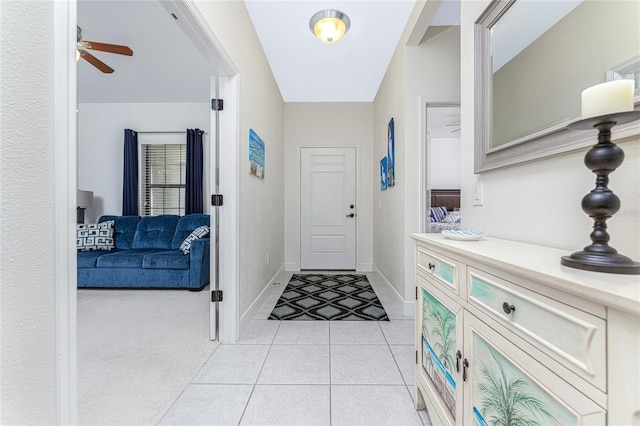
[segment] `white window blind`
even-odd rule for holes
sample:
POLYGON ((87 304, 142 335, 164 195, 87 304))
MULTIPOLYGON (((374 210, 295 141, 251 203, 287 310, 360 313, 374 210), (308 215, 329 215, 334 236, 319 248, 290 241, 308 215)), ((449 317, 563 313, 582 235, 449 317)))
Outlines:
POLYGON ((142 144, 140 154, 140 210, 142 216, 168 214, 184 215, 185 211, 186 152, 186 144, 142 144))

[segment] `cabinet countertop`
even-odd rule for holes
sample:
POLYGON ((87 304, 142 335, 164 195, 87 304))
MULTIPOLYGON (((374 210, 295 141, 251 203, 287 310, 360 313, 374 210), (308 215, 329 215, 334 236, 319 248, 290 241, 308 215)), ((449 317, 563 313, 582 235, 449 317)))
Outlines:
POLYGON ((414 234, 410 237, 435 248, 441 248, 459 255, 469 257, 480 262, 487 262, 508 272, 551 286, 560 290, 603 305, 638 316, 640 312, 640 275, 626 275, 586 271, 563 266, 560 262, 561 257, 570 254, 567 250, 558 249, 531 244, 488 237, 478 241, 459 241, 450 239, 441 234, 414 234))

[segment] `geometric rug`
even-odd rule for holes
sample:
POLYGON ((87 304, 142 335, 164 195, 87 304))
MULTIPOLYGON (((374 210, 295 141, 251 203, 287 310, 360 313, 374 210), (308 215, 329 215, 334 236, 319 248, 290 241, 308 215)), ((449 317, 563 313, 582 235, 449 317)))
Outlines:
POLYGON ((387 314, 365 275, 351 274, 294 274, 277 303, 268 319, 275 320, 362 320, 389 321, 387 314))

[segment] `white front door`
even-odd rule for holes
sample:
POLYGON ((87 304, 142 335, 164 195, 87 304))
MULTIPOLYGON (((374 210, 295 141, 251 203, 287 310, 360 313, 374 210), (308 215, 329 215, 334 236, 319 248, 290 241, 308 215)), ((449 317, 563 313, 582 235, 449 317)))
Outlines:
POLYGON ((301 148, 301 190, 300 194, 301 208, 301 269, 314 270, 355 270, 356 260, 356 223, 357 217, 356 194, 356 148, 301 148))

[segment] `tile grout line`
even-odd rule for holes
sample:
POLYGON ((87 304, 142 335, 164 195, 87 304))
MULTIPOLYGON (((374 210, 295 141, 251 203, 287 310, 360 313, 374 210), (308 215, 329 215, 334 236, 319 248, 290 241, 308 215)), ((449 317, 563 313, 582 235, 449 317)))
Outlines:
POLYGON ((278 321, 278 327, 277 327, 266 355, 254 383, 242 413, 238 422, 238 426, 241 424, 256 387, 258 381, 270 352, 273 346, 273 342, 276 336, 281 325, 281 321, 278 321))
POLYGON ((331 323, 329 320, 328 329, 328 333, 329 361, 329 426, 332 426, 332 385, 333 387, 332 380, 332 372, 331 365, 332 367, 331 360, 332 355, 331 332, 331 323))
POLYGON ((221 345, 218 341, 218 344, 207 359, 201 365, 198 370, 193 376, 190 381, 180 393, 174 400, 169 407, 165 412, 158 423, 160 425, 165 418, 173 408, 177 402, 182 396, 189 386, 194 385, 194 380, 198 375, 202 369, 209 361, 218 350, 221 345))
POLYGON ((414 409, 415 413, 419 419, 422 425, 425 426, 425 424, 422 418, 418 413, 418 410, 415 409, 415 404, 412 396, 405 379, 403 375, 395 355, 393 352, 386 336, 379 321, 378 320, 378 324, 384 337, 390 352, 395 363, 404 385, 403 387, 406 391, 409 396, 412 406, 414 409))

